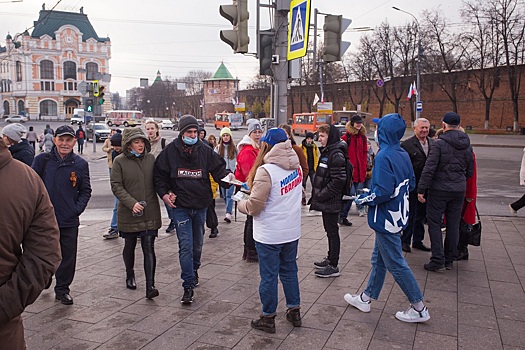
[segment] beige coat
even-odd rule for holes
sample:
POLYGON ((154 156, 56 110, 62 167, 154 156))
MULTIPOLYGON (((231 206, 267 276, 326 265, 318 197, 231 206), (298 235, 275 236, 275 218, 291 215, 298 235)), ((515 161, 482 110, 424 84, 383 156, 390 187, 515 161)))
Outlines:
POLYGON ((103 152, 106 152, 107 156, 107 158, 108 168, 111 169, 112 167, 112 156, 113 148, 111 144, 110 138, 107 138, 104 142, 102 149, 103 152))

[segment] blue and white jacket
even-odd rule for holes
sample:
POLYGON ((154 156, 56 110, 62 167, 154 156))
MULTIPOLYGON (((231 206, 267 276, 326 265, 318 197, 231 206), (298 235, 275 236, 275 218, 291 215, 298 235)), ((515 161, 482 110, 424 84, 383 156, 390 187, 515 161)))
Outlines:
POLYGON ((368 213, 368 225, 377 232, 396 234, 401 232, 407 226, 409 214, 409 192, 415 188, 415 176, 409 156, 400 145, 400 141, 405 132, 406 124, 402 117, 397 112, 385 116, 377 121, 377 129, 378 141, 380 149, 376 156, 372 176, 371 191, 367 194, 361 195, 357 200, 362 204, 366 204, 370 206, 368 213))

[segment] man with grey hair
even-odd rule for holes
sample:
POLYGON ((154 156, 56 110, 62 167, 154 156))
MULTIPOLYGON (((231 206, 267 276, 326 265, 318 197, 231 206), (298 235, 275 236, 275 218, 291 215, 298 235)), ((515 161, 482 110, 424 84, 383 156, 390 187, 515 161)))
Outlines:
POLYGON ((456 260, 459 235, 459 227, 461 212, 466 190, 466 179, 473 175, 474 165, 472 150, 468 135, 460 130, 460 116, 454 112, 447 112, 442 120, 444 132, 431 148, 418 185, 418 200, 423 203, 427 202, 427 218, 431 243, 432 256, 430 262, 423 266, 428 271, 450 270, 453 266, 453 261, 456 260), (444 244, 440 227, 444 214, 446 218, 446 235, 444 244))
POLYGON ((415 119, 414 126, 414 135, 401 143, 401 147, 407 152, 410 158, 415 175, 416 181, 416 186, 414 190, 409 193, 409 218, 408 225, 402 235, 402 250, 405 252, 411 252, 411 242, 413 248, 425 251, 430 251, 429 247, 425 246, 423 242, 425 230, 423 222, 426 216, 426 204, 418 201, 417 188, 430 149, 435 141, 428 136, 430 128, 430 122, 424 118, 415 119))

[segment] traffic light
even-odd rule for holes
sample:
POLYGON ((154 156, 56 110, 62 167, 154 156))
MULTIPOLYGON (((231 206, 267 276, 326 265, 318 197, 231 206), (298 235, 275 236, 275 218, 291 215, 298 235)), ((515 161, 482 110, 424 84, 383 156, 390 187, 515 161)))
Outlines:
POLYGON ((105 86, 99 85, 98 94, 98 104, 101 105, 105 102, 104 98, 103 98, 105 94, 104 92, 105 90, 105 86))
POLYGON ((98 80, 94 80, 92 83, 93 87, 92 92, 93 90, 93 95, 94 97, 98 97, 99 95, 99 82, 98 80))
POLYGON ((93 112, 93 99, 89 98, 87 100, 86 98, 85 111, 87 112, 91 112, 89 113, 93 112))
POLYGON ((220 5, 219 9, 220 15, 232 23, 234 29, 230 30, 220 30, 220 39, 231 46, 235 53, 247 53, 250 40, 248 33, 248 21, 249 17, 248 6, 248 0, 233 0, 233 5, 220 5))
POLYGON ((259 49, 258 51, 260 68, 259 75, 273 76, 272 63, 272 58, 274 51, 274 46, 275 32, 271 30, 259 31, 259 49))
POLYGON ((341 15, 325 15, 325 22, 323 27, 324 35, 324 39, 323 58, 324 62, 329 62, 340 61, 342 57, 350 45, 350 42, 342 42, 342 34, 348 27, 351 24, 352 20, 343 18, 341 15))

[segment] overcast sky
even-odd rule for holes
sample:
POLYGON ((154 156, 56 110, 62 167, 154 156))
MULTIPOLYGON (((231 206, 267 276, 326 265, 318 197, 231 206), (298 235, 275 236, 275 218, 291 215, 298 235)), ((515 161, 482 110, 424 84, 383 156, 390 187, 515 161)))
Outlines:
MULTIPOLYGON (((169 77, 174 78, 183 77, 189 70, 205 70, 214 73, 222 60, 233 75, 240 78, 242 87, 254 77, 258 70, 258 63, 255 58, 233 53, 230 47, 219 39, 219 30, 224 29, 231 29, 231 24, 218 13, 219 5, 232 3, 227 0, 203 0, 183 1, 151 0, 147 1, 131 0, 60 0, 56 10, 78 12, 81 5, 100 37, 110 36, 112 45, 112 57, 110 61, 110 71, 112 75, 111 92, 118 92, 123 96, 126 90, 139 85, 139 78, 149 78, 150 82, 155 78, 157 70, 161 70, 162 78, 169 77)), ((314 8, 318 8, 320 12, 340 15, 353 21, 350 27, 374 27, 386 20, 393 25, 403 25, 413 20, 409 15, 393 10, 392 5, 408 11, 419 18, 422 10, 440 8, 452 22, 459 23, 460 0, 372 0, 366 1, 344 0, 312 0, 312 15, 314 8)), ((0 36, 2 45, 5 45, 5 35, 9 32, 13 35, 33 26, 33 21, 37 20, 44 0, 25 0, 21 3, 6 3, 6 0, 0 0, 0 36)), ((255 52, 256 0, 249 0, 250 20, 250 52, 255 52)), ((346 32, 343 39, 352 43, 347 53, 355 52, 361 33, 346 32)), ((268 29, 268 9, 262 9, 262 29, 268 29)), ((59 1, 46 2, 46 9, 50 9, 59 1)), ((322 17, 317 20, 321 24, 325 21, 322 17)), ((261 0, 264 4, 269 1, 261 0)))

